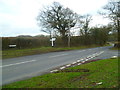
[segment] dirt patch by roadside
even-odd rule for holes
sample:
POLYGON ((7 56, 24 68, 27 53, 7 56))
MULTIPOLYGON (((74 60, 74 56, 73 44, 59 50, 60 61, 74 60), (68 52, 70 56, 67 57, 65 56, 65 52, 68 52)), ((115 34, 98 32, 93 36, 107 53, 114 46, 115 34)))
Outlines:
POLYGON ((71 82, 75 82, 76 81, 83 80, 90 74, 85 74, 74 78, 69 81, 71 82))
POLYGON ((87 69, 63 69, 65 70, 61 70, 54 73, 66 72, 89 72, 89 70, 87 69))

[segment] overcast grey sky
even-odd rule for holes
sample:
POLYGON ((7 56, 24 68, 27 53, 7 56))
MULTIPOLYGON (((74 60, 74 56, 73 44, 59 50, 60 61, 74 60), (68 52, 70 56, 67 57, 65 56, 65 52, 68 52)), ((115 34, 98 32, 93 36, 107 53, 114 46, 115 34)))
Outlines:
POLYGON ((92 26, 100 24, 106 25, 109 21, 108 19, 103 19, 102 16, 98 15, 97 12, 99 10, 106 4, 108 0, 0 0, 0 36, 10 36, 27 35, 33 35, 46 34, 42 32, 41 33, 39 26, 38 28, 36 18, 39 12, 39 10, 42 10, 43 6, 51 5, 54 1, 58 2, 64 6, 69 8, 75 12, 82 15, 85 14, 91 14, 93 15, 93 19, 91 23, 92 26))

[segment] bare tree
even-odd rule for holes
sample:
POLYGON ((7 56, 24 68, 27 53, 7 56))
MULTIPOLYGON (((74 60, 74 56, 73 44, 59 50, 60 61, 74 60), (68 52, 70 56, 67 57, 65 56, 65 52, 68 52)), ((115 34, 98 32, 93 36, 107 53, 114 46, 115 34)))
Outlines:
POLYGON ((48 32, 52 30, 52 29, 59 32, 62 36, 62 39, 65 45, 66 43, 67 45, 66 41, 67 43, 66 39, 67 41, 68 32, 70 28, 74 27, 75 23, 76 25, 75 13, 73 13, 73 11, 68 8, 65 8, 57 2, 54 2, 53 5, 50 6, 46 8, 42 11, 40 12, 37 18, 37 21, 40 23, 38 24, 44 28, 46 28, 46 32, 48 32))
POLYGON ((86 35, 88 35, 90 30, 89 27, 90 21, 92 20, 92 16, 88 14, 83 16, 82 17, 82 27, 80 31, 82 35, 88 36, 86 35))
POLYGON ((103 16, 110 18, 113 22, 115 27, 114 30, 115 30, 119 33, 117 34, 120 34, 120 0, 109 0, 108 4, 103 7, 103 8, 105 11, 101 13, 103 16))
POLYGON ((82 16, 78 16, 78 24, 80 27, 80 35, 84 37, 83 40, 84 38, 84 42, 87 46, 88 42, 88 36, 90 32, 89 26, 91 19, 92 21, 92 16, 88 14, 82 16))

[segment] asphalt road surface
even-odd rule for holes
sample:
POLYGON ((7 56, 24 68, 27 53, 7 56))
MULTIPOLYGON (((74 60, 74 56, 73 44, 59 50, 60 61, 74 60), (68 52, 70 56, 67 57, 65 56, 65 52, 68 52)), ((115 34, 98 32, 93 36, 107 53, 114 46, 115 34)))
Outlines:
POLYGON ((109 48, 113 47, 111 46, 107 46, 105 47, 101 47, 93 48, 78 50, 65 51, 57 52, 53 52, 44 54, 36 55, 27 56, 15 58, 3 60, 2 62, 2 66, 0 66, 1 69, 2 67, 2 83, 3 85, 6 84, 19 80, 21 80, 35 76, 40 75, 47 72, 50 72, 51 69, 59 66, 72 63, 78 60, 82 60, 82 59, 87 57, 90 56, 93 58, 90 59, 104 59, 109 58, 113 56, 118 56, 118 51, 114 50, 110 50, 109 48), (97 55, 96 57, 92 57, 92 56, 96 55, 97 55))

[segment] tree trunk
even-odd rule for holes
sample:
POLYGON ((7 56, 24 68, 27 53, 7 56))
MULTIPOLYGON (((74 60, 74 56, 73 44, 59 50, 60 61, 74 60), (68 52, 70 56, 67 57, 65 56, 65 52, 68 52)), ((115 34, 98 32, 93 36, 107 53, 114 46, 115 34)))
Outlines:
POLYGON ((117 24, 118 36, 118 42, 120 42, 120 21, 118 20, 117 19, 117 24))
POLYGON ((68 39, 66 34, 65 36, 65 32, 66 32, 64 29, 62 32, 61 30, 62 38, 63 46, 67 47, 65 46, 67 46, 67 41, 68 39))

